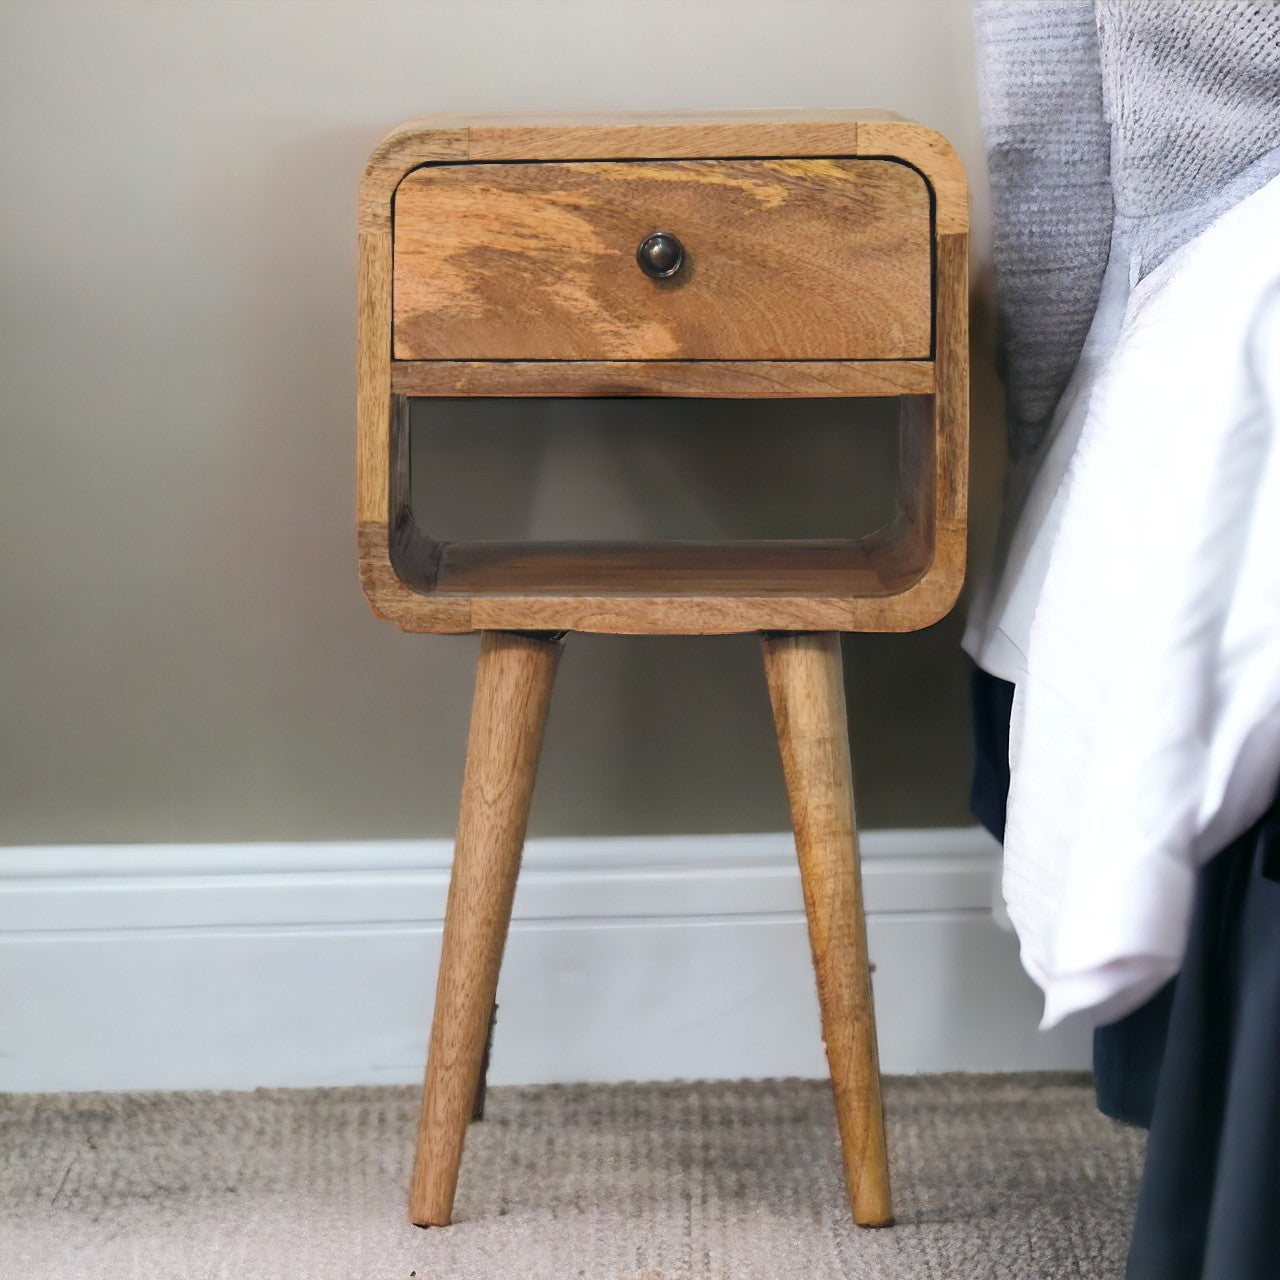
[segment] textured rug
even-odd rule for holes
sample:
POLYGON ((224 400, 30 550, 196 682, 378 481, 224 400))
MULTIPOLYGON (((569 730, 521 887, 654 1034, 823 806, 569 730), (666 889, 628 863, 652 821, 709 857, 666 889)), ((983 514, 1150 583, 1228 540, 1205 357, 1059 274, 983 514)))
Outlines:
POLYGON ((0 1096, 0 1276, 5 1280, 160 1278, 250 1280, 685 1280, 824 1280, 831 1276, 868 1280, 1105 1280, 1121 1276, 1145 1135, 1116 1126, 1095 1113, 1088 1081, 1075 1075, 915 1077, 885 1082, 897 1227, 873 1232, 852 1227, 845 1204, 828 1085, 795 1081, 491 1089, 486 1119, 470 1128, 453 1228, 423 1231, 406 1224, 404 1202, 417 1099, 415 1089, 365 1088, 224 1093, 0 1096))

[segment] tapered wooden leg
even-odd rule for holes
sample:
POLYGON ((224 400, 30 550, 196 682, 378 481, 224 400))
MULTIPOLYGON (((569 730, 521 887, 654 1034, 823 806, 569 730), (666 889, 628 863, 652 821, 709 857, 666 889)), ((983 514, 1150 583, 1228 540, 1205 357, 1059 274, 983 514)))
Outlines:
POLYGON ((786 634, 764 635, 764 660, 790 804, 818 990, 824 1039, 833 1085, 848 1193, 855 1222, 866 1227, 891 1225, 892 1213, 856 829, 839 638, 838 634, 786 634))
POLYGON ((440 965, 410 1197, 410 1219, 420 1226, 449 1224, 466 1130, 473 1110, 486 1047, 550 694, 560 649, 558 638, 488 631, 482 636, 463 783, 461 806, 445 920, 440 965))

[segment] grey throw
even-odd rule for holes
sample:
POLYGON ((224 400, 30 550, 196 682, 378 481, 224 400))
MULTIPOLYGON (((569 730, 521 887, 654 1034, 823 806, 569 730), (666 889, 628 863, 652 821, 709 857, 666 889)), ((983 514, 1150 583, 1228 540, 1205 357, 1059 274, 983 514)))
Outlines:
POLYGON ((992 189, 997 302, 1001 355, 1009 405, 1010 455, 1015 465, 1039 446, 1080 352, 1095 306, 1114 228, 1119 225, 1143 276, 1223 211, 1280 172, 1280 2, 1261 0, 976 0, 975 13, 980 94, 992 189))

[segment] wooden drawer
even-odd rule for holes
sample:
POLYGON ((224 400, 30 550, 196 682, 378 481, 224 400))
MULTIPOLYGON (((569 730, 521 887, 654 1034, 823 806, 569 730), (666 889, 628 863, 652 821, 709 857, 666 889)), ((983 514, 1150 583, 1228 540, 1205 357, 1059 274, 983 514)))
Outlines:
POLYGON ((359 196, 358 512, 361 578, 373 609, 408 630, 450 632, 486 630, 704 634, 737 631, 911 630, 935 622, 952 607, 963 579, 966 529, 968 365, 967 183, 956 153, 937 132, 883 112, 658 113, 607 117, 431 117, 408 122, 388 135, 371 156, 359 196), (413 399, 467 397, 898 397, 902 404, 897 515, 864 538, 639 542, 459 541, 412 502, 409 404, 413 399), (637 263, 637 245, 658 229, 679 237, 686 261, 670 279, 653 280, 637 263))
POLYGON ((438 164, 415 169, 400 182, 393 204, 393 357, 398 360, 929 360, 932 346, 930 191, 917 170, 891 160, 813 158, 438 164), (675 234, 685 249, 685 263, 670 280, 650 280, 636 263, 637 245, 657 229, 675 234))

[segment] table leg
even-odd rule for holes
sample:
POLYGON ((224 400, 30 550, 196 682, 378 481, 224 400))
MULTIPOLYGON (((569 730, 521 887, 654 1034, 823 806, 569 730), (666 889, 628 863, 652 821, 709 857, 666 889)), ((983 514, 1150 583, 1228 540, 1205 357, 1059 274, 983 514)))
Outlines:
POLYGON ((790 804, 821 1011, 822 1028, 833 1085, 847 1187, 854 1220, 862 1226, 886 1226, 893 1223, 855 817, 839 637, 836 633, 770 633, 763 636, 764 660, 790 804))
POLYGON ((473 1111, 495 999, 550 694, 560 650, 559 637, 485 631, 481 641, 454 858, 447 902, 438 982, 410 1195, 410 1219, 420 1226, 449 1224, 467 1125, 473 1111))

